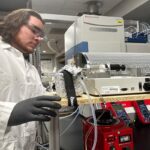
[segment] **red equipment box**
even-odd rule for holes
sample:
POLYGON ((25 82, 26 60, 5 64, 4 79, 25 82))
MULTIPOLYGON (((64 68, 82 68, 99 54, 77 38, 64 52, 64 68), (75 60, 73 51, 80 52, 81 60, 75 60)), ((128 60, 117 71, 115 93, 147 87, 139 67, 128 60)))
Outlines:
POLYGON ((142 100, 137 100, 139 101, 133 101, 133 105, 136 112, 137 113, 137 117, 138 117, 140 122, 143 124, 150 124, 150 112, 147 107, 146 105, 146 101, 142 100))
MULTIPOLYGON (((116 121, 114 124, 108 125, 97 125, 98 136, 96 145, 95 150, 132 150, 134 149, 133 142, 133 129, 129 127, 126 126, 124 122, 120 119, 116 119, 116 121)), ((85 120, 83 120, 83 132, 84 146, 84 150, 92 150, 93 143, 94 139, 94 126, 91 120, 92 120, 92 117, 90 117, 85 120)))

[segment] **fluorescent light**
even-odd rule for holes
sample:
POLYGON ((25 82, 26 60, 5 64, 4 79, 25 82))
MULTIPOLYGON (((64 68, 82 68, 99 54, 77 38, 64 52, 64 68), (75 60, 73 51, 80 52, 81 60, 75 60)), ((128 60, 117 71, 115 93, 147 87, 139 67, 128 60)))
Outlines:
POLYGON ((46 51, 44 50, 41 52, 46 53, 46 51))

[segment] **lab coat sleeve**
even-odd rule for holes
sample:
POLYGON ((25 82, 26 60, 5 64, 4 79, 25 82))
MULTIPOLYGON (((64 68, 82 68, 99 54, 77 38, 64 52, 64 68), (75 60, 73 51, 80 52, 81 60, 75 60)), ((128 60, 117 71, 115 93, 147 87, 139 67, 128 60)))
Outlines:
POLYGON ((3 51, 2 49, 0 52, 0 80, 1 78, 0 85, 0 139, 2 139, 4 135, 7 128, 7 126, 8 120, 13 109, 16 103, 9 100, 10 98, 11 100, 11 97, 10 92, 9 92, 11 88, 10 87, 11 81, 10 70, 10 66, 8 64, 7 57, 2 53, 3 51))
POLYGON ((7 128, 7 124, 11 113, 13 109, 16 104, 17 103, 9 102, 4 102, 0 101, 0 141, 2 139, 4 135, 7 128))

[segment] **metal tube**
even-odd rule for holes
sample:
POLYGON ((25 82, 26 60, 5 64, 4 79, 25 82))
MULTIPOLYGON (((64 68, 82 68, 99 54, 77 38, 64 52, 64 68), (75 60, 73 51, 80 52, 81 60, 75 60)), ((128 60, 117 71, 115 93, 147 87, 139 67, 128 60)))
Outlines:
POLYGON ((52 117, 50 123, 49 138, 49 150, 60 150, 60 141, 59 126, 59 119, 58 110, 57 112, 57 116, 56 117, 52 117))

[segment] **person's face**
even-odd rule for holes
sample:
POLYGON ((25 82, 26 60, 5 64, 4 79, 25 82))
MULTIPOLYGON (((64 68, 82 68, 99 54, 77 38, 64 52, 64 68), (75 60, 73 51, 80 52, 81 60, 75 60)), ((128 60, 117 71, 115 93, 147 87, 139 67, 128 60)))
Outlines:
POLYGON ((29 54, 34 52, 34 50, 43 38, 42 39, 43 35, 43 30, 44 26, 42 22, 37 18, 33 16, 31 16, 29 20, 27 25, 23 25, 20 29, 19 31, 12 42, 12 45, 23 53, 25 53, 29 54))

